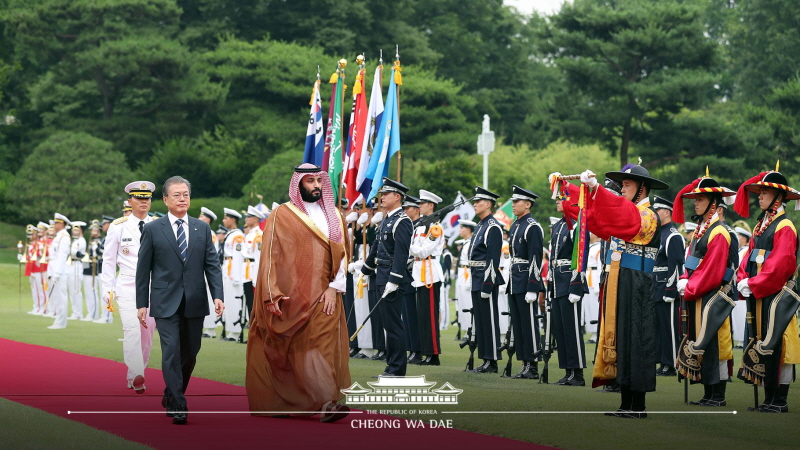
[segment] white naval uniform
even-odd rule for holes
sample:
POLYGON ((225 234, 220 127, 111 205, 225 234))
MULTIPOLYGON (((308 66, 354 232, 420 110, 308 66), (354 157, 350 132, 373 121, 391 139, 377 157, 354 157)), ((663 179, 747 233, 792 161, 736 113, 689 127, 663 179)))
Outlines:
POLYGON ((243 255, 245 259, 244 264, 244 282, 252 282, 254 288, 257 284, 257 278, 259 267, 261 253, 263 233, 260 228, 257 226, 251 229, 245 236, 245 245, 243 251, 243 255))
MULTIPOLYGON (((86 302, 87 310, 83 320, 87 321, 97 319, 99 310, 98 305, 101 298, 99 295, 101 282, 98 268, 95 269, 95 277, 91 276, 92 257, 88 256, 89 261, 82 264, 84 270, 83 281, 83 289, 86 302), (87 276, 86 272, 90 273, 87 276)), ((88 244, 87 255, 96 255, 99 244, 99 239, 92 239, 88 244)))
POLYGON ((456 286, 457 316, 461 330, 465 333, 471 326, 471 318, 469 313, 462 312, 466 309, 472 309, 472 299, 471 295, 472 283, 470 269, 468 265, 471 241, 471 239, 463 244, 456 269, 456 286))
POLYGON ((32 262, 32 268, 29 279, 31 286, 33 304, 33 308, 31 314, 39 315, 43 313, 43 308, 45 301, 42 280, 42 273, 39 271, 40 269, 39 259, 40 261, 39 250, 41 245, 41 241, 37 241, 34 245, 29 245, 26 250, 26 256, 29 262, 32 262))
POLYGON ((587 281, 589 293, 582 303, 583 305, 583 322, 587 333, 597 333, 597 323, 592 324, 591 321, 598 320, 599 314, 599 286, 601 269, 603 264, 600 257, 601 245, 599 241, 590 245, 588 250, 587 273, 587 281))
POLYGON ((80 320, 83 316, 83 295, 82 291, 83 279, 83 265, 80 258, 86 253, 86 240, 82 236, 71 241, 70 260, 68 263, 68 281, 67 286, 72 312, 69 320, 80 320))
MULTIPOLYGON (((123 351, 124 361, 127 367, 127 379, 130 384, 137 375, 143 375, 149 361, 156 322, 147 312, 145 326, 139 322, 136 304, 136 272, 141 236, 138 225, 141 220, 132 215, 115 220, 109 227, 105 241, 101 279, 103 293, 113 292, 116 300, 123 329, 123 351), (119 274, 116 273, 119 266, 119 274)), ((154 220, 149 216, 142 220, 145 224, 154 220)))
MULTIPOLYGON (((204 333, 212 337, 216 337, 216 330, 215 332, 217 316, 215 311, 214 302, 211 296, 207 281, 206 282, 206 287, 210 313, 204 318, 203 329, 204 333)), ((220 244, 216 234, 212 232, 211 237, 216 252, 220 252, 220 244)))
POLYGON ((49 247, 49 257, 47 275, 49 279, 48 283, 49 297, 48 309, 54 311, 55 319, 52 326, 56 328, 66 328, 67 324, 67 311, 68 305, 67 282, 68 270, 67 261, 70 256, 71 237, 66 230, 60 230, 55 236, 49 247))
MULTIPOLYGON (((442 282, 444 278, 439 258, 442 252, 444 236, 442 232, 436 239, 430 239, 430 230, 426 235, 424 227, 417 227, 414 232, 413 238, 410 246, 409 253, 414 259, 412 270, 412 286, 416 288, 435 283, 442 282), (424 282, 422 269, 425 265, 424 282)), ((441 226, 437 224, 430 227, 437 226, 441 231, 441 226)))
MULTIPOLYGON (((365 323, 358 336, 358 346, 362 349, 361 353, 373 355, 364 351, 375 347, 372 338, 372 323, 371 319, 364 322, 370 311, 368 295, 370 277, 359 272, 353 274, 354 306, 355 320, 356 324, 365 323)), ((356 242, 354 246, 354 251, 356 251, 356 260, 361 261, 365 261, 365 255, 369 254, 370 244, 365 245, 361 242, 356 242)), ((366 233, 367 228, 365 223, 362 233, 366 233)))
POLYGON ((243 250, 245 238, 243 233, 238 227, 227 232, 222 248, 224 259, 222 267, 223 290, 225 305, 224 315, 226 336, 229 339, 237 339, 242 331, 241 323, 238 323, 244 300, 243 288, 244 262, 243 250))

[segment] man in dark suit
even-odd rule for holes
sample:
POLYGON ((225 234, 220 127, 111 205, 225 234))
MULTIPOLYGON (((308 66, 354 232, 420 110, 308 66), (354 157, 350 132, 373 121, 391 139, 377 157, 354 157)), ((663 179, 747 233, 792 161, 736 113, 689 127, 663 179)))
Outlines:
POLYGON ((217 317, 221 316, 224 309, 221 271, 210 228, 206 223, 188 216, 191 184, 180 176, 168 178, 163 187, 163 200, 169 210, 168 215, 143 226, 136 277, 136 299, 139 321, 144 324, 148 311, 155 320, 159 331, 162 353, 162 370, 166 386, 162 403, 175 424, 186 424, 188 411, 184 394, 196 362, 196 356, 200 349, 203 321, 209 310, 206 288, 206 279, 214 304, 217 317))

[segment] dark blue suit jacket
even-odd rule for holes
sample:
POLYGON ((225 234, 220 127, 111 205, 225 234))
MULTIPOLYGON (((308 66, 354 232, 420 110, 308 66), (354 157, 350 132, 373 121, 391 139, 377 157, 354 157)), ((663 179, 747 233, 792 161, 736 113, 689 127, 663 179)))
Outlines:
POLYGON ((188 217, 189 236, 186 262, 182 262, 174 232, 168 218, 164 216, 143 226, 136 276, 136 302, 137 308, 150 306, 150 316, 157 318, 166 318, 176 313, 184 296, 186 301, 183 317, 203 317, 210 314, 206 289, 206 279, 213 299, 223 299, 222 279, 218 256, 213 244, 209 225, 195 218, 188 217))

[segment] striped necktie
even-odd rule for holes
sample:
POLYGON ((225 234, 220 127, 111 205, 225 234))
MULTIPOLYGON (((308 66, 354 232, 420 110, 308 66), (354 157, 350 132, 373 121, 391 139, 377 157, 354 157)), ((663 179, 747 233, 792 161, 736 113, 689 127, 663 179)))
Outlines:
POLYGON ((177 228, 177 241, 180 252, 181 257, 184 262, 186 260, 187 246, 187 242, 184 230, 182 226, 184 222, 183 218, 175 221, 177 228))

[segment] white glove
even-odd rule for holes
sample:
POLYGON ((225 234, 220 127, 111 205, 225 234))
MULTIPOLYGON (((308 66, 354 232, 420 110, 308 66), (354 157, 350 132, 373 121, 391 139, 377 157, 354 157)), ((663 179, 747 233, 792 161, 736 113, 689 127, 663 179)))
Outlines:
POLYGON ((356 264, 354 263, 350 263, 349 265, 348 263, 347 269, 348 273, 355 273, 355 268, 356 264))
POLYGON ((591 189, 595 187, 599 184, 595 175, 592 171, 587 169, 587 170, 580 174, 580 178, 581 182, 588 185, 591 189))
POLYGON ((18 261, 22 262, 23 256, 21 253, 18 253, 17 256, 18 261))
POLYGON ((491 293, 487 293, 481 292, 481 298, 485 299, 489 299, 491 297, 491 293))
POLYGON ((352 212, 346 216, 346 222, 349 223, 355 222, 358 218, 358 213, 354 212, 352 212))
POLYGON ((527 292, 525 296, 525 301, 530 304, 534 303, 538 300, 538 295, 534 292, 527 292))
POLYGON ((360 217, 358 218, 357 223, 358 225, 362 225, 366 223, 368 219, 368 213, 362 213, 360 217))
POLYGON ((349 264, 348 269, 349 272, 354 274, 355 273, 360 272, 364 264, 364 260, 360 260, 353 263, 349 264))
POLYGON ((676 288, 680 295, 683 295, 688 284, 689 279, 679 279, 676 285, 676 288))
POLYGON ((554 178, 560 177, 562 173, 558 172, 553 172, 555 173, 551 173, 548 177, 548 182, 552 184, 554 178))
POLYGON ((109 304, 111 299, 111 292, 105 292, 103 295, 102 299, 104 304, 109 304))
POLYGON ((582 296, 575 294, 570 294, 569 296, 569 300, 572 304, 576 303, 581 300, 582 296))
POLYGON ((507 289, 507 285, 500 285, 498 290, 499 294, 505 294, 507 289))
POLYGON ((663 301, 667 303, 671 303, 674 302, 675 298, 673 297, 668 297, 664 296, 663 299, 663 301))
POLYGON ((749 286, 749 278, 746 278, 742 280, 737 284, 737 289, 740 294, 744 297, 749 297, 753 294, 749 286))
POLYGON ((242 288, 243 285, 241 281, 239 282, 233 281, 232 284, 232 286, 236 289, 242 288))
POLYGON ((381 222, 384 216, 385 215, 381 212, 378 212, 374 214, 372 220, 370 221, 374 224, 377 224, 381 222))
POLYGON ((385 287, 384 294, 383 292, 382 298, 386 297, 397 290, 399 286, 395 283, 391 282, 388 282, 385 287))

